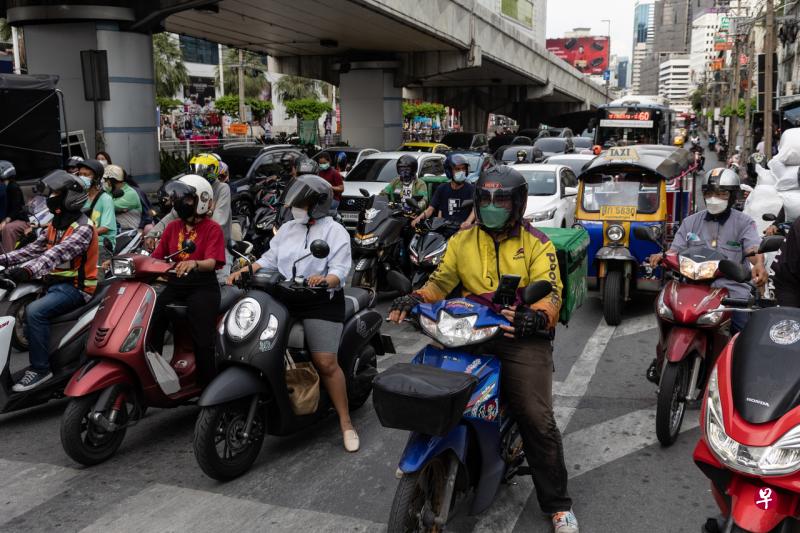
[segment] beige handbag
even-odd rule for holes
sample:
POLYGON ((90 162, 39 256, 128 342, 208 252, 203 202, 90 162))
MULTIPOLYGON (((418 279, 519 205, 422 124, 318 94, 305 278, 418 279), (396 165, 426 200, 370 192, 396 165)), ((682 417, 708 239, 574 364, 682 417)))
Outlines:
POLYGON ((285 379, 293 411, 295 415, 306 415, 314 413, 317 409, 319 403, 320 393, 320 379, 318 374, 312 363, 308 362, 295 363, 287 351, 286 356, 285 379))

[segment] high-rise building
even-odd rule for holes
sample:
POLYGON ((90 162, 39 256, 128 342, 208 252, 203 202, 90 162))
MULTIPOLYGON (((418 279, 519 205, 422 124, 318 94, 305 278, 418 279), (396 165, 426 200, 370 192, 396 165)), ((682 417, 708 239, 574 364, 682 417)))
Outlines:
POLYGON ((641 70, 642 63, 647 53, 648 48, 652 47, 654 32, 654 6, 655 0, 637 0, 634 10, 634 23, 633 56, 631 64, 631 92, 634 94, 639 94, 641 70))
POLYGON ((695 18, 692 27, 692 35, 690 51, 690 80, 693 87, 696 87, 704 82, 706 73, 709 69, 709 63, 716 57, 717 53, 714 49, 715 36, 719 30, 721 20, 724 15, 713 11, 707 11, 695 18))
POLYGON ((690 72, 690 60, 688 54, 672 53, 659 65, 658 94, 667 99, 671 107, 680 110, 688 111, 689 107, 689 93, 691 88, 689 70, 690 72))
POLYGON ((621 89, 626 89, 628 85, 629 57, 618 57, 617 62, 616 71, 617 87, 621 89))

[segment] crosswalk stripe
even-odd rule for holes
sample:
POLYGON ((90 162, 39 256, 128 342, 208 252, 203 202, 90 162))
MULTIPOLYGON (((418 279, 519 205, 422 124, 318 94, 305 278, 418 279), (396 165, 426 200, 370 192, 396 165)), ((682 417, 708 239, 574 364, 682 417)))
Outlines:
POLYGON ((0 524, 6 523, 15 518, 46 502, 68 488, 68 482, 80 472, 76 470, 43 463, 33 463, 0 459, 0 515, 0 524))
POLYGON ((627 319, 617 327, 614 336, 616 338, 633 335, 654 329, 658 327, 657 319, 654 313, 643 316, 627 319))
POLYGON ((120 502, 92 524, 83 529, 81 533, 105 533, 111 531, 118 533, 149 531, 173 532, 184 531, 195 533, 230 531, 266 531, 274 533, 305 531, 326 532, 376 532, 385 530, 385 525, 352 517, 302 509, 288 508, 244 499, 225 496, 215 493, 159 484, 155 484, 120 502))

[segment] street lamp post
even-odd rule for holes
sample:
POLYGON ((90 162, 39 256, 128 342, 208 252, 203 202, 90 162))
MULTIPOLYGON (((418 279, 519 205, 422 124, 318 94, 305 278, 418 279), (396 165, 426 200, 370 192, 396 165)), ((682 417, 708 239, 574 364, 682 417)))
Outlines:
POLYGON ((606 88, 606 98, 609 99, 609 90, 611 73, 610 68, 610 61, 611 27, 611 19, 602 19, 601 22, 607 23, 608 47, 609 48, 607 52, 608 56, 608 62, 606 66, 606 78, 605 82, 606 88))

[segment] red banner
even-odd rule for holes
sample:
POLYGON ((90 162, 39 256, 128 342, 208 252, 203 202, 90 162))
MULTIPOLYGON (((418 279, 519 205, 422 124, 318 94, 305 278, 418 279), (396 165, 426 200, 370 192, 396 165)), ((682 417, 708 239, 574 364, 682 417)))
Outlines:
POLYGON ((608 67, 610 42, 608 37, 604 36, 588 36, 590 37, 547 39, 546 44, 548 50, 580 71, 587 74, 601 75, 608 67))

